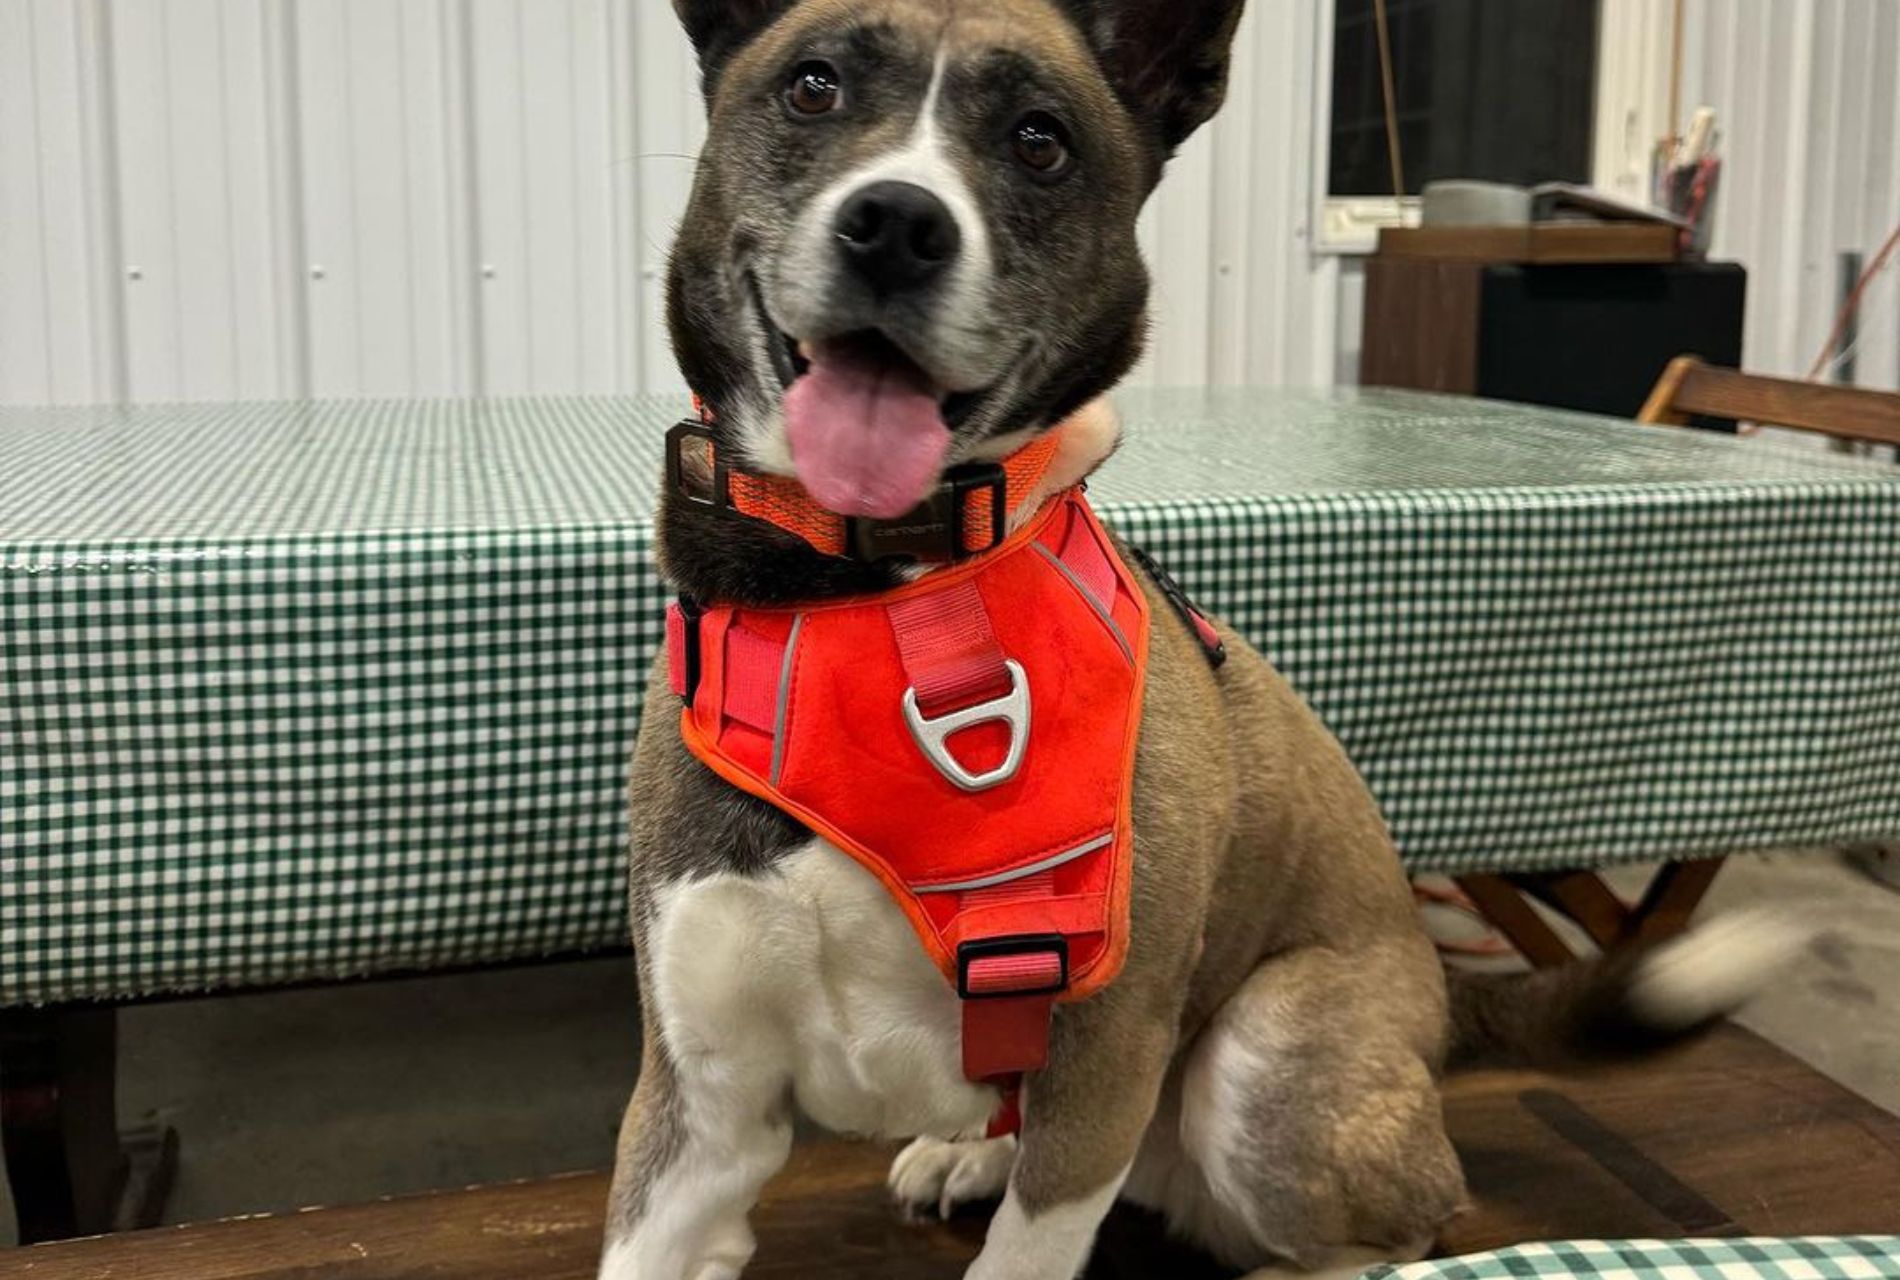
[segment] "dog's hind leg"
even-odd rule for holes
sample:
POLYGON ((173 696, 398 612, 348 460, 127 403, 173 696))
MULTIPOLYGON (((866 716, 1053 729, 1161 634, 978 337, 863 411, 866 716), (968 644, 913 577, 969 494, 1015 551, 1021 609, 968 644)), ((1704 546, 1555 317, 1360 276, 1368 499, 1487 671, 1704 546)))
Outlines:
POLYGON ((1463 1200, 1463 1177, 1444 1129, 1434 1073, 1445 1036, 1445 995, 1438 961, 1424 938, 1408 935, 1380 938, 1346 950, 1310 946, 1267 960, 1229 998, 1177 1065, 1126 1190, 1129 1198, 1161 1212, 1176 1230, 1234 1267, 1282 1266, 1289 1277, 1359 1259, 1396 1261, 1417 1257, 1463 1200))

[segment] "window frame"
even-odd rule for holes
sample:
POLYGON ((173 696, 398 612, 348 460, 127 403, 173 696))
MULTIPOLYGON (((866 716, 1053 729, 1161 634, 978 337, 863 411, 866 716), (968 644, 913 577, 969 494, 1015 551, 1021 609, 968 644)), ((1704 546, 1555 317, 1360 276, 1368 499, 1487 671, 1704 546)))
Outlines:
MULTIPOLYGON (((1592 146, 1592 184, 1625 198, 1647 199, 1647 190, 1640 190, 1648 164, 1648 141, 1666 131, 1660 86, 1666 85, 1669 55, 1667 0, 1603 0, 1599 22, 1592 146), (1637 31, 1651 38, 1632 38, 1637 31)), ((1316 71, 1312 141, 1312 219, 1315 253, 1358 256, 1374 253, 1382 228, 1419 225, 1420 199, 1415 196, 1334 196, 1329 193, 1332 102, 1336 5, 1332 0, 1321 0, 1314 63, 1316 71)))

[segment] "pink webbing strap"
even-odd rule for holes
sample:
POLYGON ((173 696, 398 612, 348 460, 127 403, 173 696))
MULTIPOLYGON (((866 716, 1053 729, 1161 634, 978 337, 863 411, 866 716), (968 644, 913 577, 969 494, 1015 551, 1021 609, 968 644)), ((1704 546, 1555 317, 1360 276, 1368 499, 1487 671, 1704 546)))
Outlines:
POLYGON ((724 696, 724 715, 763 733, 774 733, 785 644, 735 624, 727 629, 725 637, 724 696))
POLYGON ((1053 869, 1046 869, 1012 880, 961 892, 958 899, 959 909, 964 912, 990 907, 1042 900, 1055 896, 1055 878, 1053 869))
POLYGON ((1008 694, 1012 681, 976 582, 968 579, 946 588, 896 601, 886 607, 907 679, 916 692, 918 708, 926 716, 934 717, 1008 694))
MULTIPOLYGON (((1047 1063, 1050 1017, 1064 973, 1062 956, 1054 950, 972 956, 959 976, 967 995, 962 1004, 962 1051, 964 1075, 970 1080, 997 1084, 1004 1089, 1004 1105, 992 1126, 992 1133, 1011 1132, 1016 1124, 1015 1101, 1023 1072, 1039 1070, 1047 1063)), ((951 586, 891 603, 886 608, 906 677, 915 692, 918 710, 933 718, 1008 694, 1013 682, 976 582, 967 579, 951 586)), ((1054 873, 1049 871, 962 894, 959 910, 1045 901, 1055 895, 1054 873)), ((1001 940, 965 937, 961 943, 1001 940)))
POLYGON ((1051 952, 978 958, 967 967, 967 987, 973 994, 989 996, 1027 989, 1046 989, 1061 979, 1061 958, 1051 952))
MULTIPOLYGON (((786 643, 748 629, 738 620, 724 630, 722 715, 765 734, 775 733, 778 698, 786 643)), ((700 618, 676 603, 668 606, 666 617, 666 644, 671 688, 676 695, 691 699, 700 678, 689 655, 698 652, 700 618)))
POLYGON ((1057 555, 1095 599, 1103 610, 1112 610, 1116 601, 1116 577, 1115 570, 1089 522, 1078 513, 1073 518, 1057 555))
POLYGON ((689 686, 688 645, 697 642, 697 636, 689 637, 688 626, 697 626, 697 619, 689 620, 682 605, 678 601, 668 604, 665 616, 665 644, 669 667, 669 683, 673 694, 688 699, 694 691, 689 686))
MULTIPOLYGON (((1004 1106, 990 1127, 990 1137, 1013 1132, 1019 1121, 1014 1102, 1022 1073, 1046 1066, 1050 1015, 1059 993, 1048 989, 1062 978, 1062 960, 1054 951, 977 957, 969 962, 963 979, 972 997, 963 1001, 963 1072, 969 1080, 995 1083, 1005 1090, 1004 1106), (1011 991, 1029 991, 1037 994, 1010 997, 1011 991)), ((1054 896, 1054 871, 1044 872, 960 895, 959 909, 1033 902, 1054 896)))

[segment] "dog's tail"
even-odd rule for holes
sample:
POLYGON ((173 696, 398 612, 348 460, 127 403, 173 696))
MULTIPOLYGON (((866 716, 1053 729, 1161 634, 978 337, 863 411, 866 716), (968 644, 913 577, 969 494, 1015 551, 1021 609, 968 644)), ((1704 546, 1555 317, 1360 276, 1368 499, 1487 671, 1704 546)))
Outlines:
POLYGON ((1804 924, 1767 910, 1728 914, 1659 944, 1635 945, 1558 968, 1506 975, 1448 971, 1452 1022, 1451 1066, 1500 1065, 1558 1067, 1639 1054, 1692 1035, 1747 1002, 1808 945, 1813 931, 1804 924))

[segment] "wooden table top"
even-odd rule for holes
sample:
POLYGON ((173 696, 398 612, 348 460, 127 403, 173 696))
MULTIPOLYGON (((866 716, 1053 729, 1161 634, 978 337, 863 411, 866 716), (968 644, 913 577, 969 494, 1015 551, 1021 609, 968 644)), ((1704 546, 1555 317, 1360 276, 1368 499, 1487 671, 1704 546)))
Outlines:
MULTIPOLYGON (((1890 1232, 1900 1220, 1900 1121, 1746 1032, 1726 1027, 1699 1044, 1662 1059, 1568 1079, 1505 1071, 1458 1077, 1447 1088, 1447 1113, 1472 1184, 1474 1207, 1450 1226, 1441 1242, 1444 1252, 1470 1252, 1531 1238, 1890 1232)), ((548 1180, 107 1237, 0 1253, 0 1277, 76 1280, 593 1280, 598 1253, 607 1175, 588 1173, 548 1180)), ((760 1246, 748 1280, 783 1280, 820 1274, 845 1280, 958 1280, 980 1245, 985 1219, 975 1212, 948 1224, 906 1225, 887 1203, 882 1189, 888 1149, 824 1142, 800 1149, 755 1216, 760 1246)), ((1165 1243, 1143 1215, 1118 1211, 1104 1232, 1089 1280, 1125 1280, 1154 1275, 1209 1280, 1228 1274, 1165 1243)))

